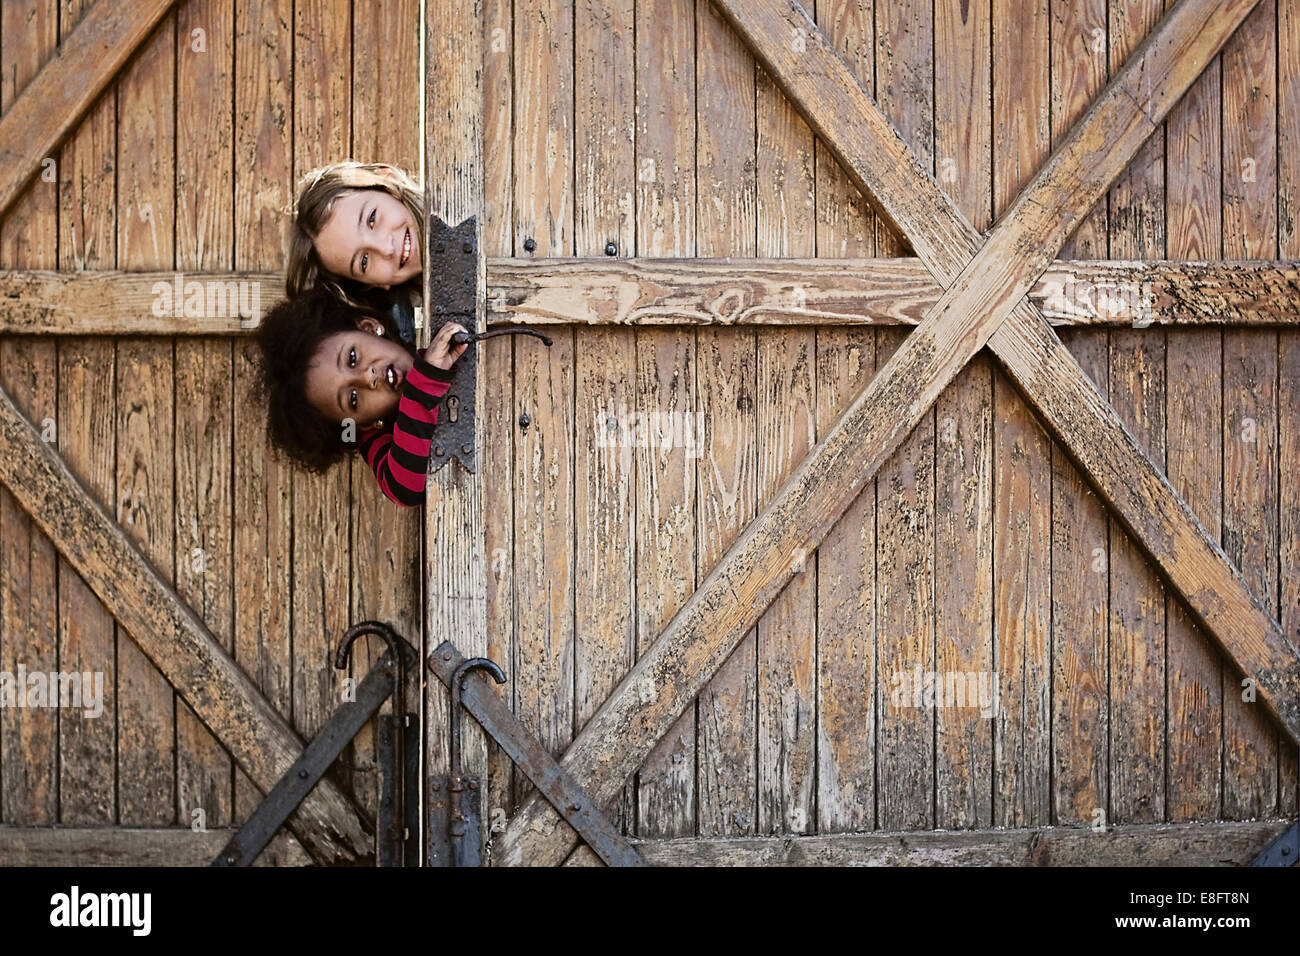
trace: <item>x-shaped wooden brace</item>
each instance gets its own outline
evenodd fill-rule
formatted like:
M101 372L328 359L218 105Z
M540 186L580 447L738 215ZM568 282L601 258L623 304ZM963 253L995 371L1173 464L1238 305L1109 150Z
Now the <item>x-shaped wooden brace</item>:
M1154 465L1042 316L1024 297L1072 233L1258 1L1183 0L1168 13L983 241L890 125L800 5L790 0L713 0L863 191L871 194L911 243L945 293L761 514L745 531L570 746L561 762L597 800L610 801L793 575L797 555L811 552L959 371L987 343L1025 395L1098 488L1135 540L1153 557L1200 624L1259 687L1259 698L1293 738L1300 741L1300 655L1158 467ZM578 841L549 806L534 796L515 816L496 847L498 862L543 865L560 863Z

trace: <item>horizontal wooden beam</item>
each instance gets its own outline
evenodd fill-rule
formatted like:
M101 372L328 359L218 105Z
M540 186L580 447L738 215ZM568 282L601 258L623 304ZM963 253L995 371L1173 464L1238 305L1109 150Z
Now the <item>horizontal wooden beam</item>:
M172 6L175 0L98 0L0 118L0 217L6 212L28 181L40 171L46 159L54 159L56 148Z
M138 646L261 790L268 793L303 752L303 742L187 605L177 595L98 502L91 497L4 391L0 391L0 480ZM346 863L372 855L371 841L356 807L338 786L326 778L303 801L290 819L289 827L312 856L323 863Z
M185 827L129 828L117 827L32 827L0 825L0 867L28 866L32 867L139 866L207 866L236 832L235 827L195 831ZM257 866L309 866L313 861L288 832L280 831L253 864Z
M1289 826L1289 820L1109 826L1104 832L1086 828L1048 828L1004 830L882 832L797 837L783 836L751 838L687 839L663 841L633 841L633 845L650 864L658 866L1220 866L1249 864L1256 854ZM574 865L600 863L587 854L575 854Z
M487 260L487 324L680 325L916 325L943 292L920 259L689 259L495 258ZM261 315L284 296L284 277L274 273L217 273L0 271L0 334L67 335L235 335L252 333ZM1300 261L1056 261L1029 292L1029 299L1053 326L1217 326L1300 327Z

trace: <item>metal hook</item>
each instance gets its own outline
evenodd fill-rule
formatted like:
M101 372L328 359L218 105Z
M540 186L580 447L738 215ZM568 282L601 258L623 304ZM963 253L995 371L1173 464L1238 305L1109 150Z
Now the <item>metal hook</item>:
M403 642L390 625L377 621L367 621L356 625L346 631L340 639L335 652L335 668L342 670L348 666L352 645L359 637L369 634L378 636L384 640L393 658L396 675L394 694L394 714L401 719L405 719L404 695L405 685L405 658Z
M461 717L463 681L469 672L475 669L483 669L489 672L498 685L506 682L505 674L496 663L487 658L480 657L464 660L453 673L451 683L451 714L452 730L451 753L451 774L458 775L461 771Z
M450 339L450 344L457 346L500 335L513 334L527 334L540 338L547 347L552 346L552 339L540 331L525 327L508 327L473 333L463 332L454 333Z

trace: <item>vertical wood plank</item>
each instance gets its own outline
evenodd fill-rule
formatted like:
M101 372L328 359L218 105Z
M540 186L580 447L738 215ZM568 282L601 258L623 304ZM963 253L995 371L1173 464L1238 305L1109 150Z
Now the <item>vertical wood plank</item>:
M420 76L410 65L419 61L420 27L418 0L400 0L380 5L354 4L352 29L353 59L350 156L359 160L391 163L415 174L420 168L419 124L410 119L419 115ZM350 624L366 620L385 620L417 647L421 630L421 511L398 507L380 491L372 472L359 455L350 459L352 568ZM375 754L377 721L373 721L351 742L352 786L358 801L372 813L376 813L378 794ZM382 641L369 637L354 644L351 677L361 680L386 651ZM406 711L418 716L422 678L417 667L407 670ZM393 704L389 700L380 711L390 715Z
M1277 597L1277 333L1266 330L1225 330L1223 338L1223 548L1266 608L1276 611ZM1277 244L1276 195L1276 9L1274 0L1263 0L1224 47L1222 57L1224 258L1274 258ZM1224 671L1224 816L1228 819L1254 818L1276 811L1278 794L1278 746L1276 730L1241 682L1252 677L1229 665Z
M1223 716L1222 655L1187 614L1181 601L1172 601L1167 620L1167 817L1173 823L1216 818L1220 815L1222 788L1222 730ZM1220 540L1222 527L1221 468L1223 453L1221 372L1222 334L1219 330L1178 329L1166 336L1166 475L1214 539ZM1220 72L1218 60L1196 82L1167 119L1167 255L1179 259L1218 259L1222 245L1221 215Z
M1103 823L1110 811L1108 788L1108 580L1109 548L1106 510L1062 449L1052 445L1052 691L1052 742L1053 824ZM1107 66L1106 7L1104 0L1073 2L1053 0L1051 8L1052 141L1057 141L1072 127L1104 84ZM1107 332L1066 331L1060 336L1103 395L1108 393ZM1061 254L1066 257L1101 258L1106 252L1106 215L1103 203L1082 223Z
M966 698L935 700L935 826L950 829L992 825L994 688L992 600L993 557L992 492L992 369L988 355L977 354L936 400L934 575L936 586L935 617L935 671L944 676L944 692L960 683ZM991 116L991 10L988 5L956 0L941 0L935 4L935 150L939 182L978 231L991 225L992 139ZM971 701L971 691L985 695Z
M1300 645L1300 485L1289 463L1300 461L1300 338L1293 329L1279 332L1279 560L1279 622L1293 644ZM1300 0L1278 0L1278 173L1279 257L1300 258L1300 232L1296 222L1300 204ZM1300 749L1280 736L1279 779L1279 805L1281 813L1293 818L1300 809Z
M291 716L291 619L292 463L268 446L265 405L256 401L255 387L262 365L255 340L235 345L234 404L234 494L241 518L234 527L235 658L286 720ZM279 0L239 9L235 21L235 152L234 175L235 205L234 267L243 270L280 270L285 260L283 210L294 202L292 158L292 0ZM255 809L263 795L241 770L236 769L236 819L243 820Z
M1044 825L1051 819L1051 660L1050 653L1051 441L1003 372L993 369L994 444L993 513L993 625L999 704L995 726L993 816L994 826L1017 827ZM999 217L1050 153L1050 53L1048 0L993 0L993 56L994 214Z
M877 749L878 826L887 829L929 828L934 825L934 699L927 702L919 687L934 669L934 505L935 429L933 412L927 414L877 473L877 583L876 606L880 722ZM876 83L878 104L925 167L933 169L933 22L930 3L910 2L876 5ZM907 329L890 327L877 331L877 363L882 366L905 339ZM878 220L878 249L881 256L898 255L904 248L893 232L882 232L883 220Z
M823 540L816 553L816 674L817 832L839 832L872 829L875 818L875 527L876 485L874 477ZM875 213L822 143L816 145L817 255L824 257L869 257L875 255ZM826 434L875 372L875 328L819 327L816 333L816 374L817 434ZM821 1L816 11L819 24L861 83L872 89L874 73L874 4L867 0Z
M513 336L480 353L480 374L494 386L486 392L478 424L484 435L482 451L482 499L494 505L483 510L485 528L487 657L506 665L511 659L515 622L513 545L514 535L514 442L515 438L514 353ZM483 218L482 241L485 256L513 255L513 39L512 0L483 0L483 127L485 139L499 146L483 152ZM487 805L493 833L504 828L506 819L513 811L512 786L513 764L497 745L489 741L487 764ZM514 699L513 682L496 691L509 700ZM499 298L494 289L487 289L489 310Z
M52 543L37 529L7 489L0 489L0 669L14 675L20 665L30 673L57 671L58 560ZM6 708L0 715L0 819L14 823L49 824L56 822L58 802L57 753L61 719L82 722L82 715L70 709L63 713L49 705ZM22 0L4 4L0 16L0 110L7 110L57 46L58 6L53 0ZM53 341L0 339L0 384L33 424L51 441L57 441L57 351ZM0 264L5 268L54 268L57 264L57 192L54 183L38 175L0 223Z
M62 670L104 675L103 712L98 719L59 721L59 822L110 825L116 814L114 785L116 705L115 623L100 600L61 557L59 567L59 659ZM113 94L100 98L62 149L59 159L59 267L66 270L111 269L116 265L114 172L116 160ZM110 339L74 337L59 343L59 454L88 491L105 509L112 509L115 498L114 345ZM70 0L61 9L61 31L68 33L90 7L93 0Z
M319 476L297 468L292 479L293 524L291 573L292 577L292 725L308 740L324 725L342 698L339 675L332 666L333 644L351 622L350 462ZM294 8L293 121L293 169L295 180L311 169L345 157L351 148L350 72L351 64L350 7L321 0L297 0Z
M532 422L518 431L516 441L516 582L519 621L514 665L517 714L555 756L559 756L574 734L574 408L574 331L557 328L551 349L534 340L515 342L516 419L526 413ZM537 255L554 256L573 254L573 7L567 0L548 0L515 9L516 169L514 207L517 249L531 237ZM532 788L516 775L516 801Z
M814 828L817 562L814 553L800 556L801 570L772 603L757 622L757 669L758 832L809 833ZM812 132L761 67L756 67L757 254L764 256L812 256L816 254L815 152ZM756 374L757 506L761 510L816 443L816 329L759 329ZM789 290L798 302L799 288Z
M174 265L175 209L174 205L175 147L174 110L175 14L163 20L118 82L118 267L124 269L166 269ZM165 579L174 575L174 357L172 340L120 339L117 351L117 521ZM119 629L117 647L119 672L118 761L119 823L133 825L168 824L176 821L175 764L175 692L124 631Z
M696 254L696 0L636 0L636 251L639 256L692 256ZM696 460L684 446L655 447L639 442L633 450L635 483L636 581L649 585L636 587L636 648L638 656L649 647L694 589L697 581ZM696 832L697 705L688 708L642 764L636 779L636 831L643 839L691 836ZM687 328L638 328L634 330L637 370L635 405L638 416L653 411L679 416L697 415L695 330Z
M1113 823L1162 822L1165 816L1165 651L1166 597L1163 584L1150 566L1142 549L1133 542L1117 520L1110 520L1110 686L1111 728L1110 788ZM1156 465L1165 468L1165 336L1162 328L1113 329L1109 349L1109 402ZM1149 139L1110 192L1110 254L1120 258L1163 258L1165 250L1164 172L1164 136L1159 131ZM1115 0L1110 11L1110 62L1116 73L1164 12L1163 0L1130 3ZM1140 303L1140 289L1134 289L1128 299Z
M1061 137L1070 129L1106 82L1108 65L1107 0L1050 0L1051 73L1051 107L1053 137ZM1060 259L1101 259L1107 256L1106 242L1107 216L1106 203L1102 202L1085 218L1062 248Z
M755 251L755 62L734 32L706 0L696 3L697 165L697 253L701 256L752 256ZM756 337L753 329L706 327L697 330L697 408L703 440L700 457L695 461L697 488L698 580L703 580L756 513ZM700 835L752 834L757 830L756 703L756 630L751 630L698 697L698 826Z
M635 516L633 456L626 411L635 406L636 344L631 327L577 331L574 462L575 578L575 734L586 724L631 666L635 658ZM616 255L630 255L634 238L635 128L634 87L634 2L577 0L574 31L575 255L589 257L607 255L607 243L614 243ZM630 819L630 795L626 790L619 800L617 816ZM667 437L682 441L678 431Z
M233 343L227 340L178 338L175 345L176 380L175 515L177 592L228 650L233 650L233 603L232 580L234 503L231 497ZM178 9L176 28L177 125L176 134L176 266L179 271L223 271L230 268L234 229L232 171L233 0L197 0ZM233 812L233 764L231 758L184 701L177 700L177 781L180 824L212 826L230 825Z

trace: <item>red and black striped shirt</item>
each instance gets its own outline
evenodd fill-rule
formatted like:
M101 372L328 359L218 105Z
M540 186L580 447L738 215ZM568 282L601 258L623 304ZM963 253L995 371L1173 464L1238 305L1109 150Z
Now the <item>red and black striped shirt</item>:
M438 417L438 408L453 379L453 372L436 367L424 360L422 351L404 380L394 422L381 429L364 429L359 436L359 450L375 474L380 488L384 494L399 505L413 507L424 501L430 449Z

